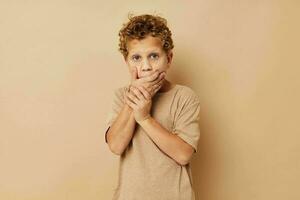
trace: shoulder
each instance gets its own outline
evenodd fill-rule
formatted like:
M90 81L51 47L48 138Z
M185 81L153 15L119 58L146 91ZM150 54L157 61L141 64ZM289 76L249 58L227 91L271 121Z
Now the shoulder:
M180 101L191 103L200 103L200 99L196 92L190 87L185 85L177 84L177 89L178 87L177 91L178 99L179 97Z

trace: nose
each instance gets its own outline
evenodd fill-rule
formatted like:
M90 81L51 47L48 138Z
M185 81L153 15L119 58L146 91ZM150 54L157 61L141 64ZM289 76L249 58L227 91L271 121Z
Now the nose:
M146 58L142 64L142 71L151 71L152 70L152 66L151 65Z

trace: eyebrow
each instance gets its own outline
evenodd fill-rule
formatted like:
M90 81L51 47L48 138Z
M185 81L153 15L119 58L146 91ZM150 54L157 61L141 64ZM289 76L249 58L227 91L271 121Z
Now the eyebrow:
M153 50L149 52L149 54L154 53L159 53L160 51L156 49L157 50ZM135 53L131 53L131 55L136 55L141 53L139 52L133 52Z

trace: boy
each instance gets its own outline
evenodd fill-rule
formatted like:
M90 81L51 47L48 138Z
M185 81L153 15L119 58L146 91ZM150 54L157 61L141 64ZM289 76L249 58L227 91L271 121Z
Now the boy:
M200 135L200 131L198 122L200 109L199 99L192 89L186 86L172 83L165 78L173 57L172 50L174 46L166 20L162 17L150 15L141 15L129 18L129 22L125 24L119 33L120 39L119 48L131 74L131 83L127 86L116 89L111 111L106 124L105 140L112 152L120 156L119 169L119 181L113 197L114 200L195 200L193 185L189 160L197 150L197 146Z

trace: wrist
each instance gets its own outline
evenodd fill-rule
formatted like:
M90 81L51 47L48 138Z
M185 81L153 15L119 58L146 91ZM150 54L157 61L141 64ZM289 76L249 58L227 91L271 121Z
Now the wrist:
M151 115L150 114L146 115L143 119L136 120L138 124L139 123L141 125L148 121L149 119L150 121Z

